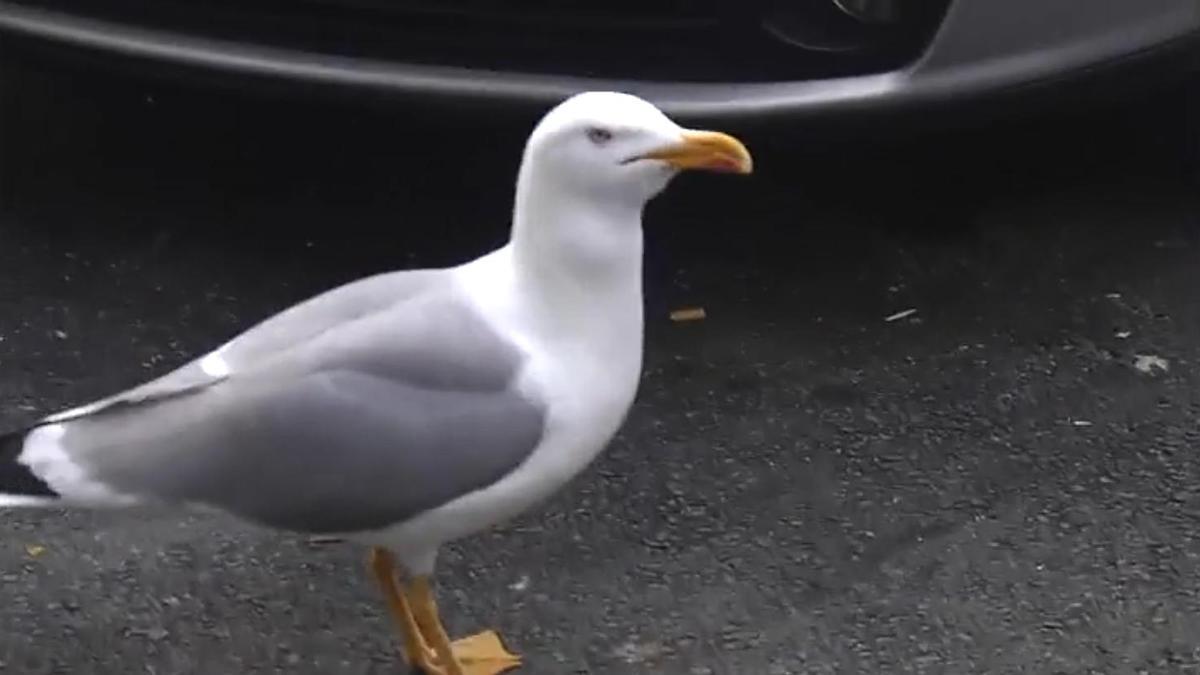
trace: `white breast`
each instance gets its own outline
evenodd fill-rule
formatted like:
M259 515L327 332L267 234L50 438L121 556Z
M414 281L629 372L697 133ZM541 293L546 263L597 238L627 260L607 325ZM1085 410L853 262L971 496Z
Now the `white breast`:
M507 247L456 270L464 288L488 321L510 337L529 355L529 362L518 378L518 387L534 399L548 403L545 435L536 450L518 469L494 485L465 496L396 527L372 536L372 543L390 547L411 567L431 565L436 548L445 542L464 537L514 517L559 491L606 447L623 422L636 394L642 363L642 313L640 287L632 289L632 296L619 303L621 316L596 317L597 329L569 339L539 330L514 288Z

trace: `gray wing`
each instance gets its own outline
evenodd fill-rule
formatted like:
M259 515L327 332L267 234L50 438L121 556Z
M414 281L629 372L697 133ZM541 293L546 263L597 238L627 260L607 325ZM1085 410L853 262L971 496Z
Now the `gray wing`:
M345 324L386 310L406 301L444 286L447 278L443 270L407 270L374 275L336 287L290 307L256 324L231 340L221 348L221 357L235 371L262 358L278 356ZM171 372L131 389L72 410L49 416L45 421L61 421L94 413L114 405L121 405L174 396L211 386L221 379L204 372L198 358Z
M120 493L162 500L204 503L274 527L311 532L343 532L377 528L399 522L491 484L520 465L538 445L543 433L545 407L512 388L525 357L451 292L424 292L387 310L333 327L280 355L272 356L215 384L178 394L114 406L65 422L59 445L88 478Z

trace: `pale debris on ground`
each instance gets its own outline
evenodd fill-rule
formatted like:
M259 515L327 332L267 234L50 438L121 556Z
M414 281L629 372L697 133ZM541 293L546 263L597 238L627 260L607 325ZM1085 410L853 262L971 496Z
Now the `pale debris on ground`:
M1165 359L1156 355L1142 354L1135 355L1134 367L1141 372L1150 374L1157 370L1164 372L1169 371L1169 362Z

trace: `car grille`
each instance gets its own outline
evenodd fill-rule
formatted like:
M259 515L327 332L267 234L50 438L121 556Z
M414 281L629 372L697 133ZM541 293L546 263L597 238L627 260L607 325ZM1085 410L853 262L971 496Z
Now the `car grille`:
M143 26L205 36L338 55L499 71L592 76L639 80L702 81L757 81L822 78L876 72L898 67L917 57L936 27L949 0L800 0L784 1L675 0L26 0L26 4ZM864 2L893 2L903 10L895 20L877 23L856 19L836 5L848 7Z

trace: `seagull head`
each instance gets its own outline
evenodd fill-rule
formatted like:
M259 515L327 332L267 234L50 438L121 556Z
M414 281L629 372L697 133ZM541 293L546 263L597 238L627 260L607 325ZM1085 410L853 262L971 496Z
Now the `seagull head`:
M611 92L587 92L572 96L548 112L532 132L526 147L524 166L538 166L541 181L553 183L555 189L577 197L640 207L664 189L673 177L682 171L693 170L745 174L752 172L752 158L743 143L728 134L681 127L650 103L633 95Z
M642 259L642 212L647 202L665 188L681 171L696 170L744 174L752 172L751 155L740 141L724 133L683 128L650 103L632 95L610 92L587 92L570 97L546 113L529 136L518 177L513 222L512 243L523 268L537 271L546 287L562 289L576 286L594 291L613 279L634 288Z

